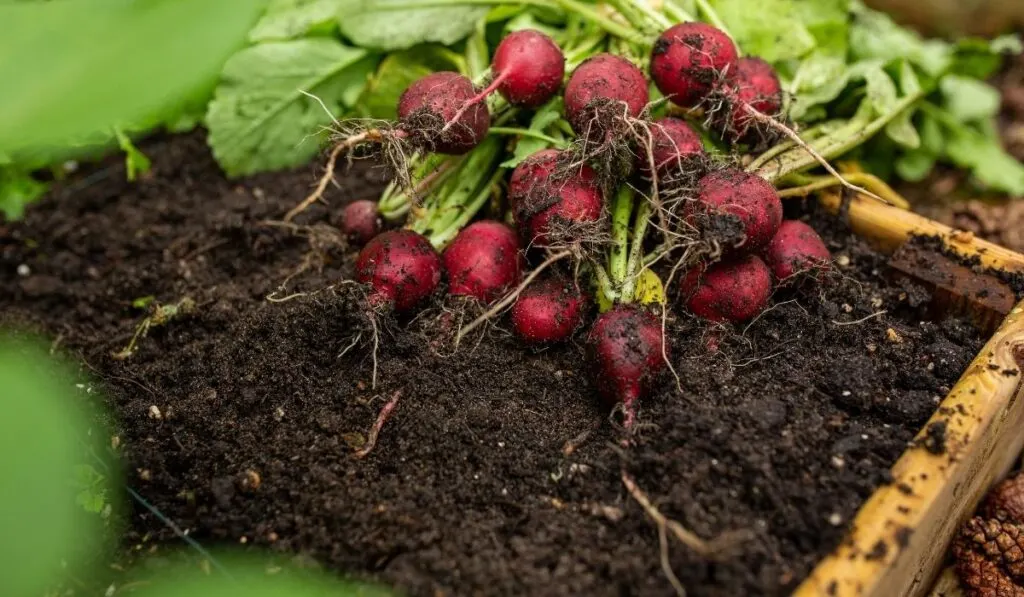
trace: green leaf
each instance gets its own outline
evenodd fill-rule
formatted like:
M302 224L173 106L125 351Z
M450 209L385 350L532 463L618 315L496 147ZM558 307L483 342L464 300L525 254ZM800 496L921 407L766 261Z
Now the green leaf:
M795 97L790 109L790 116L797 121L810 121L809 114L812 108L828 103L837 98L849 82L851 72L843 58L816 52L801 62L788 88Z
M932 170L936 162L936 156L926 151L919 150L905 153L898 157L895 163L896 173L904 180L912 182L918 182L925 179Z
M556 97L537 110L532 119L529 129L538 132L544 132L551 125L558 121L561 117L563 103L561 98ZM508 168L513 168L534 153L551 146L546 140L530 137L522 137L517 140L512 157L501 163L501 167Z
M488 7L467 5L448 7L401 9L403 0L339 0L338 21L342 34L358 46L386 51L406 49L425 42L435 42L449 46L471 34L478 20L487 15ZM397 8L388 8L389 3Z
M119 127L115 127L114 132L116 138L120 149L125 152L125 162L127 179L134 182L140 174L145 174L150 170L151 164L150 160L138 149L134 145L131 140Z
M287 42L270 42L245 49L232 57L224 67L222 79L208 108L206 123L209 130L208 141L221 167L233 176L300 165L313 157L319 151L316 135L332 122L332 115L340 115L344 101L354 99L367 81L359 75L366 72L367 51L346 46L332 39L304 39ZM319 102L303 93L315 95L331 113L326 112Z
M450 69L453 65L449 62L447 53L437 46L429 45L390 54L382 61L355 105L360 116L390 120L397 118L397 106L400 95L412 82L436 70Z
M915 95L921 91L921 84L919 79L913 68L908 60L900 60L900 67L899 83L901 92L905 96Z
M998 113L1001 101L999 93L995 88L981 81L951 74L943 77L939 84L943 97L943 106L947 112L960 121L965 122L988 119L994 116Z
M1002 64L1004 55L1019 54L1022 50L1020 38L1015 35L1006 35L990 40L978 38L963 38L956 41L955 48L954 63L950 70L954 73L978 79L986 79L992 76Z
M80 139L98 131L107 133L118 124L161 120L200 88L212 83L229 54L244 43L246 33L258 17L264 1L156 0L133 2L121 0L66 0L58 2L0 3L0 21L4 26L0 41L0 73L4 91L0 94L0 151L11 153L27 148L63 144L70 139Z
M710 4L727 26L736 43L743 49L744 53L758 56L771 63L803 57L817 46L817 40L801 20L807 11L797 10L795 0L759 0L753 8L750 0L711 0ZM823 2L823 7L834 3ZM772 18L764 18L768 14Z
M895 83L878 62L862 63L861 71L866 83L867 97L877 115L886 114L893 110L899 99Z
M912 122L914 109L906 109L898 115L886 125L885 132L888 137L898 144L908 149L916 149L920 147L921 143L920 137Z
M36 180L28 173L9 166L0 167L0 212L3 212L8 220L20 219L23 215L25 206L39 198L46 192L48 185Z
M907 59L931 76L937 76L947 70L952 61L952 50L948 43L937 40L924 40L917 34L896 24L889 16L877 11L866 8L858 3L854 5L854 18L850 30L850 50L855 60L878 60L886 64L899 59Z
M340 0L271 0L263 16L250 32L248 37L250 42L257 43L268 41L284 41L302 37L315 33L329 33L335 29Z
M921 149L933 155L939 155L944 151L945 141L943 130L940 123L930 114L922 112L922 118L919 132L921 140Z
M1005 152L995 139L988 138L983 134L966 127L951 131L947 139L946 150L948 156L956 165L970 169L976 179L991 189L1017 195L1024 195L1024 165Z

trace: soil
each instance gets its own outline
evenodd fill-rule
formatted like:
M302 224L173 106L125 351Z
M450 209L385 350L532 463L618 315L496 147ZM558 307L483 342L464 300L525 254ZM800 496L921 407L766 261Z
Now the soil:
M670 316L668 332L680 389L669 375L641 406L635 446L621 448L622 433L596 396L581 340L540 351L526 350L497 324L454 350L436 339L456 306L436 304L412 321L382 325L376 358L367 321L349 279L355 254L327 227L295 230L269 224L300 200L318 175L312 168L230 182L220 174L200 135L149 140L142 147L155 165L150 178L129 184L116 161L60 184L19 223L0 224L0 309L6 322L41 330L94 371L112 409L129 485L204 546L244 543L317 560L331 569L392 585L414 595L674 595L660 564L658 529L622 485L622 469L663 513L708 540L735 531L742 536L714 562L673 541L667 558L692 596L786 595L840 539L857 508L879 483L981 346L980 334L961 320L923 321L930 294L918 285L890 280L882 257L851 236L840 221L793 204L788 215L806 217L822 232L838 264L825 283L778 290L773 308L745 327L712 327L685 316ZM132 301L151 296L163 306L191 298L196 307L149 331L129 358L115 360L147 313ZM172 529L138 506L124 544L178 545ZM359 163L331 195L333 212L345 201L374 197L380 186L374 171ZM353 457L384 403L400 391L400 400L369 457ZM944 435L938 427L914 448L941 453ZM327 209L316 205L301 220L322 221Z

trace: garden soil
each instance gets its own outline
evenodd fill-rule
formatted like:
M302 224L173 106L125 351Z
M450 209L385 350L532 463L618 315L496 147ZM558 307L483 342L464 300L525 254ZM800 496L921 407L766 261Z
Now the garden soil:
M313 168L230 181L221 175L199 134L153 139L141 145L155 166L145 180L129 183L116 159L64 180L19 223L0 223L0 308L4 322L43 332L62 350L81 360L108 402L129 486L202 545L258 546L349 575L388 584L413 595L673 595L662 568L657 527L623 485L623 470L663 513L723 549L710 559L670 538L666 558L681 582L693 596L786 595L840 539L859 505L875 489L981 346L980 334L960 320L922 321L930 297L923 288L890 279L884 259L850 236L842 222L799 205L786 207L821 229L838 263L824 285L777 291L773 308L744 327L714 328L683 315L670 315L667 326L678 383L669 374L642 404L633 445L622 447L623 432L596 395L581 333L567 346L527 350L507 332L503 319L455 348L443 340L473 311L453 303L436 303L411 321L370 323L350 280L355 253L326 224L345 201L375 197L381 186L375 170L359 162L330 194L330 205L310 208L296 228L273 223L306 194L319 172ZM123 548L162 553L181 543L167 524L136 504ZM196 305L148 331L128 358L114 359L155 305L177 305L187 297ZM398 393L401 398L368 457L354 458L383 404ZM942 450L942 437L930 437L916 449Z

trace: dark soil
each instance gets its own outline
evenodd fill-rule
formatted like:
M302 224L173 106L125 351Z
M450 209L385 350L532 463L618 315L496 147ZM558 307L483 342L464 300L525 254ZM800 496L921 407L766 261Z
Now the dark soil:
M671 566L692 595L780 595L792 590L821 556L837 544L860 503L872 492L982 344L977 332L959 320L919 321L930 295L920 287L888 281L884 260L826 216L811 214L840 264L824 286L776 292L775 307L745 328L712 328L682 315L668 322L681 393L670 376L641 407L635 447L620 449L621 432L599 404L580 341L544 351L527 351L499 327L453 351L438 344L439 306L410 322L382 327L375 391L371 336L352 286L327 287L350 277L354 254L322 227L312 236L260 223L280 216L306 193L318 173L311 169L229 182L221 176L199 135L149 141L143 148L156 165L150 179L130 185L117 163L62 184L18 224L0 224L0 308L6 321L43 330L94 370L114 412L130 485L203 545L241 542L317 559L329 568L392 584L414 595L673 595L660 566L657 528L623 488L622 466L663 513L708 539L733 530L749 536L715 564L672 541ZM166 305L191 297L196 310L151 330L134 355L119 361L110 356L123 348L146 313L131 302L147 295ZM124 544L177 542L171 529L139 507ZM352 457L384 402L400 389L401 398L374 451L362 461ZM366 167L357 166L331 201L372 198L379 187ZM943 430L934 428L918 449L942 451ZM592 429L590 436L568 457L562 446ZM281 302L266 299L302 291L312 293ZM323 217L323 206L304 214L306 223Z

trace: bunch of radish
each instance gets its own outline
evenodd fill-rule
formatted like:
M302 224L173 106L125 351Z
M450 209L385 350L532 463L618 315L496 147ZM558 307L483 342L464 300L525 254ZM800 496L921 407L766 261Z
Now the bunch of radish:
M708 24L693 22L671 26L653 43L648 71L655 87L682 112L653 118L648 81L640 67L624 57L601 51L580 62L565 81L563 97L565 131L576 138L529 154L508 174L500 164L507 145L494 130L513 130L507 123L555 100L563 85L566 60L557 43L540 31L522 30L507 35L496 48L489 75L478 87L460 73L433 73L413 83L401 96L395 126L360 131L339 143L395 142L412 147L417 157L412 189L391 186L379 204L357 201L345 207L340 226L351 242L364 245L356 263L356 280L369 286L369 304L403 314L413 312L444 286L450 295L507 312L513 332L527 345L564 342L592 318L587 339L602 396L622 407L627 428L634 420L636 404L665 367L670 353L664 336L662 311L648 304L651 283L664 295L660 280L650 268L653 255L677 257L685 272L678 286L678 306L696 317L727 324L749 321L766 309L776 285L797 278L814 280L829 263L829 252L815 231L800 221L783 221L780 197L771 183L732 164L727 155L708 150L699 130L703 128L727 145L758 142L772 135L772 124L782 110L781 85L771 66L755 57L741 57L729 36ZM497 91L505 110L495 125L487 101ZM609 147L628 151L629 161L608 162L600 152ZM700 249L680 255L672 239L692 238ZM405 219L405 227L382 232L382 214L387 221ZM495 189L505 188L505 207L495 208ZM488 205L494 219L474 219ZM600 298L601 313L592 317L593 298Z

